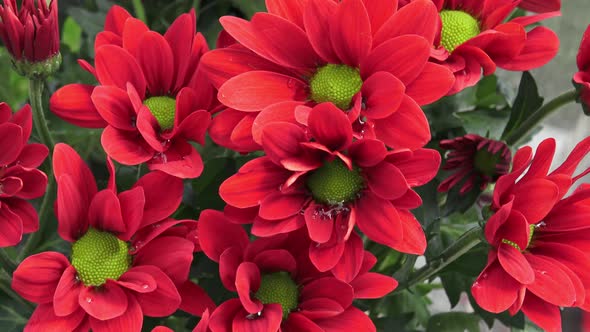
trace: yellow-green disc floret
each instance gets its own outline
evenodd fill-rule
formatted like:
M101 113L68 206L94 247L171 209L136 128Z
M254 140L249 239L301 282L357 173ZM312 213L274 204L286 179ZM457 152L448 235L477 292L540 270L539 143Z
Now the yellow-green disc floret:
M336 159L326 163L309 175L306 181L306 185L316 202L332 205L348 202L357 198L359 193L365 186L365 181L360 173L360 169L354 166L351 171L340 159Z
M260 287L254 296L264 304L277 303L281 305L283 312L283 317L286 318L292 310L296 309L298 305L299 290L298 287L287 272L278 272L270 274L262 275Z
M346 65L328 64L318 69L310 81L311 99L318 103L327 102L331 102L341 109L346 111L350 106L353 96L360 91L363 83L358 69Z
M173 128L174 124L175 115L176 109L176 100L170 97L166 96L157 96L148 98L144 101L144 105L148 107L148 108L152 114L156 119L161 129L165 130Z
M441 44L448 52L453 52L457 46L476 36L480 33L479 21L466 12L455 10L442 10L440 16L442 21Z

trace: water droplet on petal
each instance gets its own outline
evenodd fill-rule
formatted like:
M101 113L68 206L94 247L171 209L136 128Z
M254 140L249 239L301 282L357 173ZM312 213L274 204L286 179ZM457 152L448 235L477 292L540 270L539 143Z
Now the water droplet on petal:
M86 297L85 301L86 299L86 302L91 303L93 301L91 297Z

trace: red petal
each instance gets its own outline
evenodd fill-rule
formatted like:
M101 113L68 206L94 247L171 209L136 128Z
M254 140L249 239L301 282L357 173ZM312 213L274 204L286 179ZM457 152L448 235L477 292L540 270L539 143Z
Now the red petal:
M261 277L261 273L256 264L249 262L244 262L237 267L235 285L241 302L245 310L251 314L255 314L263 310L263 304L252 295L256 293L260 287Z
M528 290L538 296L542 299L557 306L570 306L574 303L576 299L574 286L567 273L562 270L559 265L553 263L551 259L536 255L527 255L527 259L535 273L534 282L526 286Z
M27 257L17 268L13 273L12 288L21 296L27 300L36 303L47 303L53 301L55 291L64 272L70 265L69 261L63 254L55 252L45 252Z
M127 309L123 314L115 318L107 320L101 320L91 317L89 318L92 331L97 332L122 331L141 331L143 320L143 316L141 308L133 296L129 295L126 295L128 304Z
M368 186L372 192L381 198L388 200L393 200L402 196L409 188L409 186L400 170L389 162L382 162L373 167L364 169L362 171L366 174Z
M305 218L300 214L281 220L277 220L269 221L259 218L254 219L254 222L251 231L252 234L261 237L266 237L273 236L279 234L288 233L301 228L305 226Z
M535 274L524 255L519 250L508 244L501 243L498 249L498 260L506 272L522 284L529 284L535 281Z
M331 42L327 41L326 37L330 35L330 27L331 19L338 8L337 3L331 1L311 0L305 7L303 17L306 32L310 42L316 52L324 59L333 63L338 63L339 59L335 52Z
M165 38L161 35L153 31L149 31L135 37L139 39L138 46L134 54L147 82L147 87L151 95L163 95L172 91L172 80L175 72L173 52Z
M434 102L446 95L453 86L455 82L455 77L451 71L447 67L428 62L415 80L406 87L406 94L420 105L426 105Z
M473 284L471 290L472 294L479 306L488 311L495 313L499 313L508 309L516 300L521 284L511 277L503 270L498 262L494 261L485 268Z
M537 27L527 33L526 42L519 55L506 61L496 61L498 66L508 70L525 71L543 66L555 57L559 49L559 40L556 34L551 30L545 27Z
M196 316L203 316L202 321L208 319L208 312L215 310L215 304L206 292L199 286L190 281L188 281L177 287L182 297L182 302L180 306L180 309ZM197 326L201 325L201 322L197 325Z
M188 142L185 140L180 139L172 141L172 145L164 152L157 155L147 163L150 170L158 170L181 179L191 179L199 177L203 171L204 165L201 157L198 151Z
M378 197L370 192L364 192L362 197L359 199L357 207L357 224L361 231L372 240L379 243L392 247L402 241L404 236L400 218L396 210L389 201Z
M80 290L78 301L81 307L91 316L101 320L108 320L122 315L128 310L128 298L124 291L115 283L112 281L107 280L107 282L98 289L94 287L84 287Z
M403 236L403 241L394 245L393 248L398 251L411 254L422 255L426 249L427 241L421 225L410 211L401 209L396 209L401 221Z
M280 102L291 101L305 101L308 96L306 83L294 77L267 71L250 71L231 78L220 87L218 94L219 101L225 105L241 111L254 112L258 112L267 107Z
M155 171L147 174L140 178L133 187L142 187L145 195L145 208L143 214L143 219L142 226L148 225L157 221L162 220L172 215L176 211L180 204L182 199L182 194L184 189L182 180L176 177L160 172ZM166 188L165 192L161 188Z
M150 274L152 267L148 267L149 269L147 271L145 270L146 266L136 266L138 267L133 267L122 275L115 282L119 285L126 288L134 291L138 293L145 293L154 292L158 286L154 277ZM160 273L162 272L158 270Z
M6 204L2 204L0 211L0 224L2 225L2 229L0 232L0 247L4 247L13 246L17 244L21 241L23 233L23 223L20 217L12 211L10 209Z
M377 273L364 273L351 281L350 285L354 288L354 299L377 299L383 297L392 291L398 286L398 282L391 277Z
M142 272L152 277L155 281L157 285L154 291L144 293L140 292L135 295L144 315L155 317L164 317L173 314L179 307L181 303L181 297L174 284L168 276L158 268L151 266L135 266L132 271L137 272Z
M219 262L220 255L228 248L235 246L243 250L249 242L248 236L242 227L227 221L221 212L212 210L206 210L201 213L198 225L198 229L200 244L203 251L208 257L214 261Z
M283 160L300 155L303 152L299 143L307 141L307 138L304 130L297 125L291 123L279 122L267 124L263 130L261 138L261 142L267 156L272 159L272 161L279 165Z
M303 29L303 11L307 5L307 1L298 1L294 2L289 0L265 0L267 11L272 14L282 17L291 22L296 24Z
M348 149L348 154L355 164L361 167L371 167L376 165L382 161L385 157L387 153L387 150L383 142L377 140L369 139L361 139L363 140L358 140L352 143Z
M374 47L383 43L392 38L410 34L415 34L424 37L431 45L434 44L435 37L439 31L440 27L440 20L438 10L432 1L414 1L404 6L387 20L376 34L374 40Z
M302 105L302 102L287 101L285 102L274 104L261 111L256 117L252 125L252 136L254 141L261 144L262 140L262 133L266 126L267 125L276 122L282 122L297 123L295 119L294 111L297 106Z
M515 190L515 195L512 209L517 210L523 214L527 220L529 224L537 223L548 214L556 202L559 198L559 189L553 182L543 179L538 179L527 182L517 188L518 191Z
M391 73L404 83L406 86L415 80L422 71L425 66L430 55L431 44L425 39L416 35L404 35L389 40L373 49L366 59L363 62L360 67L362 77L368 77L372 74L379 71L383 71Z
M89 209L88 216L89 222L92 227L115 234L124 232L127 229L121 213L121 206L119 200L116 195L116 193L108 189L106 189L99 192L93 199Z
M343 243L332 244L328 244L320 245L316 243L311 243L309 247L309 257L313 264L320 272L324 272L329 270L333 268L339 261L344 251L345 245L344 241Z
M385 118L390 115L398 109L404 97L405 87L403 83L395 76L388 72L381 71L373 74L364 82L361 91L365 107L364 114L370 119L380 119Z
M0 149L2 153L0 157L0 165L4 166L9 164L15 161L23 148L23 128L15 124L11 123L4 123L0 125Z
M96 110L105 121L112 126L118 129L129 131L136 131L135 124L133 119L136 115L128 95L126 91L114 86L99 86L94 89L91 97L92 101L96 106Z
M306 223L309 236L312 240L318 243L322 244L327 242L330 240L334 226L334 221L330 218L322 215L318 210L323 208L322 206L311 203L305 210L304 216Z
M126 91L126 86L128 82L132 84L142 97L146 89L146 83L141 69L134 58L126 51L123 48L111 45L106 45L96 50L95 62L98 81L103 85L114 85Z
M58 234L64 239L71 242L75 241L86 232L88 225L88 209L90 201L86 201L84 193L80 191L82 188L78 187L70 175L64 174L57 179L57 183L56 214L58 221Z
M191 241L175 236L161 236L151 241L143 247L137 250L134 261L134 266L147 265L152 265L158 267L163 271L176 283L184 282L188 277L190 266L192 262L194 245Z
M306 317L310 319L316 320L322 318L335 316L343 312L344 308L337 302L331 299L323 298L314 298L306 300L300 303L298 307L298 312Z
M113 5L109 10L107 14L105 19L104 30L113 32L118 35L122 35L123 30L125 22L128 18L133 17L122 7L117 5Z
M346 242L344 251L338 263L332 270L332 272L336 278L348 283L358 275L362 266L364 256L363 243L361 238L354 232Z
M95 86L79 84L69 84L57 90L51 97L49 103L50 110L59 117L64 120L76 125L87 128L104 128L107 124L97 111L90 97Z
M303 203L308 199L304 194L285 194L278 192L276 192L265 197L260 204L259 216L264 219L273 220L284 219L292 216L300 212L303 207Z
M251 319L245 314L238 314L233 317L232 327L231 332L256 332L279 331L282 319L282 309L280 304L268 304L264 306L264 310L261 316Z
M29 319L24 329L25 332L48 331L77 331L78 328L83 328L83 319L87 316L85 311L80 308L79 310L68 316L59 317L55 315L54 309L51 303L39 304Z
M124 241L129 241L135 234L139 228L144 215L145 203L145 195L142 187L138 187L125 191L118 195L118 197L121 207L121 211L122 217L126 224L125 231L118 235L118 238Z
M388 156L388 160L396 166L403 174L409 186L414 187L423 185L427 183L435 177L441 162L441 157L438 151L431 149L419 149L412 152L411 157L405 157L401 154L397 154L393 153Z
M521 309L526 316L532 321L544 330L550 332L562 331L561 314L559 307L551 304L530 293L527 293L522 306Z
M375 332L376 328L370 318L360 310L354 307L350 307L343 313L335 317L318 320L316 322L324 331L329 332L354 331Z
M177 82L173 87L174 90L178 90L184 82L187 69L191 60L191 53L193 45L193 38L195 37L196 25L196 20L195 13L191 11L191 13L179 15L169 27L164 36L172 51L173 55L174 71L174 77L173 82Z
M352 305L353 295L353 289L349 284L332 277L325 277L317 279L310 282L303 287L300 292L300 302L302 303L310 299L325 298L333 300L340 304L341 308L347 308Z
M125 165L136 165L147 161L152 158L154 153L148 145L144 142L139 133L120 131L111 126L107 126L104 130L101 137L101 143L106 153L115 160Z
M375 122L375 133L378 139L382 140L386 145L395 149L402 148L407 148L413 150L420 148L430 141L430 128L426 117L420 107L410 97L405 96L398 110L390 116Z
M39 220L37 212L35 208L27 201L21 199L15 198L14 199L4 198L2 204L8 206L10 211L17 215L21 219L22 225L22 232L25 234L34 232L38 230L39 226Z
M367 55L371 49L372 41L371 24L366 9L361 0L344 0L339 4L335 13L331 18L330 37L333 48L339 59L346 64L356 68Z
M77 279L77 274L76 270L73 266L69 266L63 273L55 291L53 302L55 314L59 316L67 316L73 313L80 308L78 301L79 294L82 288L84 287L81 281Z
M308 123L311 134L318 142L333 151L337 151L345 149L352 143L352 127L346 115L332 103L322 103L313 108L309 116Z

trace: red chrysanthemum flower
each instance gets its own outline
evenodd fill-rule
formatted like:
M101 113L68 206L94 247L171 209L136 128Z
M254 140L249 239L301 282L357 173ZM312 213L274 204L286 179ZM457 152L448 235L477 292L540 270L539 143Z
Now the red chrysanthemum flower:
M531 149L527 147L515 153L513 171L499 179L496 185L492 207L495 213L486 224L485 235L492 248L488 257L488 264L472 286L472 293L479 305L486 310L493 312L501 312L508 309L512 315L521 310L534 322L547 331L561 331L560 307L578 306L586 310L590 309L590 297L586 298L586 290L590 290L590 258L586 253L590 245L590 223L586 217L590 214L590 185L583 185L570 196L562 199L574 182L589 171L587 170L576 176L572 175L580 161L590 150L590 137L577 145L565 162L551 173L547 175L555 149L555 141L549 138L539 145L535 157L531 160Z
M511 152L507 145L503 142L489 139L473 134L468 134L464 136L440 141L440 147L449 151L446 157L446 161L442 169L455 171L438 186L438 191L444 192L449 190L453 187L462 183L459 193L461 194L468 192L476 186L479 186L481 190L485 189L489 183L495 182L500 176L508 173L510 167L511 157Z
M220 305L211 315L208 328L213 332L246 331L342 331L346 330L361 331L375 331L374 325L364 313L351 305L356 294L380 297L394 289L397 284L391 277L374 278L375 273L360 271L350 285L326 273L322 273L313 267L308 256L307 235L303 232L293 232L288 235L281 235L249 242L247 233L239 225L233 224L226 220L221 212L207 210L202 213L198 224L201 244L204 252L213 260L219 263L221 280L226 288L237 293L239 298L229 300Z
M59 53L60 41L58 15L57 0L53 0L48 3L46 0L23 0L19 11L15 0L6 0L2 6L0 3L0 38L13 59L17 61L26 61L31 63L44 61L54 57Z
M523 9L533 12L542 13L555 11L559 11L561 8L561 0L522 0L518 6Z
M203 68L218 89L218 100L229 108L213 119L209 135L219 144L241 151L250 151L260 148L262 130L267 123L278 121L295 122L301 112L319 103L330 102L347 113L351 123L355 123L355 134L360 137L377 138L390 147L416 149L425 145L431 139L427 119L419 106L436 101L448 92L454 81L452 74L445 67L428 62L431 46L436 36L438 15L433 4L425 0L417 1L398 11L395 1L346 0L342 1L322 0L298 1L266 0L269 13L256 13L250 21L230 16L222 17L221 22L226 32L239 43L209 52L203 58Z
M32 115L30 106L26 105L13 115L11 108L3 101L0 105L0 216L0 247L15 245L21 241L22 235L36 231L39 227L39 220L36 210L27 200L41 197L45 192L47 184L47 178L46 174L37 169L48 155L48 148L41 144L27 143L32 132Z
M419 223L409 211L421 205L421 198L410 188L425 184L436 175L440 162L440 156L437 151L428 149L388 151L382 142L374 139L361 139L354 142L352 127L346 115L332 103L323 103L313 108L305 122L309 125L308 133L299 126L285 122L278 122L266 125L262 135L262 144L267 155L250 161L219 187L220 195L230 206L225 209L228 214L254 214L252 233L258 236L269 236L294 230L306 226L313 243L309 247L310 258L321 271L331 270L340 259L346 244L356 224L370 239L404 252L422 255L426 246L425 236ZM253 222L248 216L244 222Z
M58 252L46 252L28 257L19 265L13 275L12 288L26 299L38 304L24 331L112 331L118 329L126 331L141 331L143 315L159 317L170 315L181 306L181 296L176 286L186 283L193 256L194 243L181 237L167 234L171 227L183 221L167 219L176 209L180 203L183 187L181 180L161 172L152 172L141 178L132 189L117 194L114 180L112 163L108 163L111 176L107 190L98 191L92 173L73 149L64 144L57 144L54 151L53 166L58 186L55 210L58 221L58 233L65 240L72 243L70 259ZM201 301L201 313L207 307L214 308L213 303L203 291L183 295L190 296L197 295ZM138 230L147 228L152 231L137 237ZM162 192L161 188L167 188L166 192Z
M585 113L590 115L590 26L588 26L582 38L577 56L577 66L579 71L573 76L573 81L579 92L578 101L581 103Z
M105 127L101 139L103 148L110 157L124 165L136 165L146 162L151 170L159 170L181 178L196 178L202 173L203 165L200 155L188 141L203 143L205 133L210 120L209 109L214 101L214 93L212 87L198 68L201 55L208 50L204 37L199 33L195 34L196 20L194 11L180 16L173 22L164 36L152 31L141 21L132 17L122 7L114 6L108 13L105 24L105 30L97 35L95 43L95 68L81 60L80 64L94 75L101 85L97 86L71 84L61 88L50 99L50 109L64 120L83 127Z
M529 31L525 29L529 25L560 14L555 12L531 16L517 17L507 22L503 22L511 13L520 1L490 0L462 0L458 1L442 0L432 0L440 12L440 20L442 27L434 45L437 49L433 54L433 61L446 65L456 76L455 85L448 94L456 93L467 87L475 85L480 79L482 74L489 75L495 72L497 66L507 70L525 71L539 67L547 63L557 54L559 46L559 40L555 33L546 27L536 27Z

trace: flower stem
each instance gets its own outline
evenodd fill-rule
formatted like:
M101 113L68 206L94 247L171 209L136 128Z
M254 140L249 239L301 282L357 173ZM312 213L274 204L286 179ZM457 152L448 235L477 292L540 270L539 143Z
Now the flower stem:
M137 18L141 20L143 22L147 24L147 19L146 17L144 5L143 6L142 0L132 0L132 4Z
M17 266L17 265L13 259L9 257L5 250L4 249L0 249L0 263L3 269L10 275L13 273Z
M398 287L398 290L402 290L422 282L430 278L435 275L447 266L459 258L481 242L481 235L482 231L480 227L474 227L466 232L442 252L440 256L432 261L427 265L417 270L407 281L403 283L402 287Z
M536 111L515 130L511 131L505 138L506 143L509 145L515 145L522 139L528 136L531 132L542 120L555 111L565 105L576 100L578 95L577 91L573 89L562 94L551 100Z
M33 78L29 80L29 96L33 113L33 123L38 137L42 144L46 145L50 151L49 155L45 162L45 170L48 178L48 182L45 195L41 204L39 211L39 230L31 234L27 240L19 256L21 259L31 254L36 248L42 239L49 223L47 216L51 207L54 197L54 193L55 181L52 172L52 166L51 159L54 146L54 141L48 128L47 121L45 117L42 100L43 92L45 85L44 79L38 78Z

